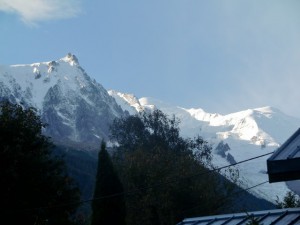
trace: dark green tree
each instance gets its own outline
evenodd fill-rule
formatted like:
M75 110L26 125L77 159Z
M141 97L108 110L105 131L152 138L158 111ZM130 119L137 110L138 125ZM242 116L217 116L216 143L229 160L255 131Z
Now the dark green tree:
M248 220L246 224L247 225L264 225L260 223L260 219L262 218L256 217L255 218L253 214L249 215L247 215Z
M228 203L226 196L229 195L230 188L225 187L225 182L218 173L209 173L207 168L211 168L211 148L209 144L200 137L189 139L182 138L179 133L179 121L174 117L170 118L160 111L156 110L152 112L116 119L111 128L111 139L117 143L116 149L113 159L116 164L126 192L135 192L126 198L127 214L127 223L132 225L139 224L165 224L175 224L182 220L183 217L192 216L209 215L217 212Z
M278 208L293 208L300 207L300 200L299 196L294 193L290 191L288 191L283 200L284 201L280 201L278 197L277 198L276 203Z
M67 174L66 168L62 159L53 156L52 151L53 146L48 138L41 134L44 126L36 112L33 108L24 109L22 106L5 101L0 103L0 177L1 221L6 221L10 224L72 224L72 215L79 204L73 204L63 205L67 203L78 203L80 199L79 190Z
M109 155L107 151L105 142L101 142L101 149L98 155L98 167L96 179L96 183L94 195L94 200L92 203L92 208L93 212L92 217L92 225L112 224L119 225L125 225L125 214L126 214L124 197L122 193L123 193L123 187L115 170L113 164Z

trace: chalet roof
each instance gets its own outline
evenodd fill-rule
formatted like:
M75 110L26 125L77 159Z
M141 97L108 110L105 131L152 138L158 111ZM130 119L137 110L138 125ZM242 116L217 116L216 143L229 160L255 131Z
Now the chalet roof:
M267 164L269 179L269 183L282 181L295 180L300 179L300 129L298 129L282 146L278 148L276 152L267 160Z
M273 225L291 225L293 224L300 225L300 208L290 209L282 209L262 211L247 213L227 214L223 215L209 216L192 218L188 218L177 224L178 225L226 225L243 225L250 224L251 218L258 222L254 224Z

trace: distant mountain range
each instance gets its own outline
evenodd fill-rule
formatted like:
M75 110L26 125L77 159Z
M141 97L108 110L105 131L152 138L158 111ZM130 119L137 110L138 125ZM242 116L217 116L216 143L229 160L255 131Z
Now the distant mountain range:
M249 109L239 112L223 115L215 113L208 113L201 109L187 109L169 104L152 98L137 98L133 95L121 93L116 91L109 91L109 94L114 97L119 105L131 114L144 110L148 110L159 109L169 115L174 115L181 120L180 126L182 135L186 137L194 137L198 134L208 140L213 148L214 157L213 161L216 166L222 166L241 161L272 152L275 150L291 136L300 127L300 119L289 116L277 109L270 106L253 109ZM242 187L247 188L255 186L268 180L266 164L266 159L271 156L266 156L236 166L240 172L240 180L242 183ZM265 184L252 189L251 192L257 196L264 198L270 201L274 202L277 197L282 198L289 189L284 181L279 183ZM288 186L299 192L299 181L292 181Z
M152 98L138 98L131 94L126 94L111 90L107 91L103 86L87 75L75 55L69 54L63 58L53 61L23 65L0 66L0 98L24 105L35 107L43 120L48 126L45 130L45 134L51 137L55 143L74 146L87 150L97 149L102 139L108 139L109 127L115 118L147 110L159 109L169 115L174 115L180 119L181 134L186 137L192 137L198 134L210 142L213 148L215 166L222 166L274 151L279 146L300 126L300 119L286 115L279 110L272 107L265 107L247 110L226 115L206 112L202 109L187 109L169 104ZM266 167L267 156L238 165L243 188L250 187L267 180ZM274 201L277 196L282 197L288 189L285 183L277 183L273 184L266 184L250 190L259 197Z

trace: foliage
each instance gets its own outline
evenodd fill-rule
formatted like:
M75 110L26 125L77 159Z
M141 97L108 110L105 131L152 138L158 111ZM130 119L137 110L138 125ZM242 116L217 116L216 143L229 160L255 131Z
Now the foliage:
M209 164L211 160L211 146L199 136L193 139L185 139L180 136L179 131L179 120L173 116L170 120L161 110L155 110L151 113L144 112L140 114L116 119L111 127L111 140L118 143L119 156L125 153L134 151L138 148L141 147L150 151L156 146L173 151L176 155L185 154L196 158L204 164Z
M247 225L264 225L259 222L260 218L254 217L252 213L251 215L249 215L247 216L248 220L246 224Z
M280 201L278 197L277 198L276 203L278 208L293 208L300 207L300 200L299 196L294 193L290 191L288 191L286 195L283 200L284 201Z
M52 153L59 157L63 157L65 163L68 170L68 175L73 178L77 185L80 190L82 200L92 199L94 193L97 169L98 152L94 151L83 151L80 146L77 150L75 146L69 147L71 146L56 145ZM79 208L77 209L75 217L76 224L89 225L91 217L91 204L81 204Z
M228 201L227 197L231 189L225 187L225 179L220 176L217 172L208 172L207 168L211 168L211 148L209 144L199 136L193 139L186 139L181 137L179 133L179 122L175 117L169 118L159 110L155 110L151 113L144 113L137 115L116 119L111 129L111 139L118 144L114 156L114 161L116 164L124 185L125 191L132 192L126 199L127 213L127 223L132 225L137 224L175 224L180 221L184 217L206 215L217 213Z
M98 157L98 167L96 179L96 185L94 195L94 200L92 204L93 213L92 218L92 225L105 224L113 224L120 225L125 224L125 204L123 195L118 195L123 192L123 187L114 169L112 162L108 153L104 142L102 142L100 151Z
M52 156L52 145L49 139L42 134L43 124L33 108L25 109L18 105L7 102L2 102L0 106L0 163L1 167L0 172L0 181L1 217L1 221L10 221L11 224L42 224L47 222L47 224L71 224L71 216L77 208L77 204L70 204L63 207L56 207L69 202L75 203L79 201L79 192L68 175L62 159Z

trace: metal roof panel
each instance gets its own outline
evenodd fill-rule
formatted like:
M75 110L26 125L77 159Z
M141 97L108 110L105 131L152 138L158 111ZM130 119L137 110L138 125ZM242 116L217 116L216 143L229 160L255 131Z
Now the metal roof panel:
M251 217L258 219L261 224L268 225L272 224L277 225L286 224L284 225L292 224L296 224L300 225L300 208L293 209L281 209L264 211L260 211L248 213L244 213L230 214L211 216L191 218L184 219L181 223L177 224L184 225L198 224L213 225L219 225L223 224L230 225L239 225L243 224L244 225L248 223Z
M300 179L300 127L282 146L278 148L278 149L267 161L268 174L270 183L277 182Z
M288 140L281 145L278 149L268 160L283 160L288 159L289 155L293 156L289 158L300 157L299 153L298 155L300 148L300 127ZM295 154L293 155L292 153L294 152Z

